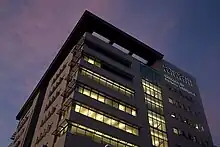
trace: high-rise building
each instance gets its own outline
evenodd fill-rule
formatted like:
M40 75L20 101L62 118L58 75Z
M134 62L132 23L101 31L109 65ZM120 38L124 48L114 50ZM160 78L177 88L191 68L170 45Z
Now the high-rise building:
M195 78L163 59L163 55L117 28L89 12L85 12L55 58L42 78L16 117L19 121L11 146L18 147L103 147L107 145L118 147L212 147L213 144L203 107L198 88Z

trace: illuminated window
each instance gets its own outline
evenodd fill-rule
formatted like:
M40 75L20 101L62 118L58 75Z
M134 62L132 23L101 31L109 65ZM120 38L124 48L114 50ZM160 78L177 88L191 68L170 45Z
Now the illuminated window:
M132 110L132 115L135 116L136 116L136 111L134 110Z
M110 99L105 99L105 104L112 106L112 100ZM130 114L131 114L131 113L130 112Z
M132 127L128 126L126 126L126 132L132 133Z
M148 118L150 126L163 131L165 132L166 131L166 127L164 117L161 115L155 113L151 111L148 111Z
M112 119L108 117L105 117L104 115L104 123L105 123L109 125L111 125L111 123Z
M97 93L93 92L91 92L91 98L97 99L98 96Z
M127 113L131 115L136 116L136 109L133 107L129 105L119 101L113 98L106 95L105 94L90 88L91 87L83 86L78 86L80 85L77 86L78 90L77 90L78 92L90 97L91 98L103 103L104 103L119 110Z
M148 105L148 109L150 109L158 113L163 114L163 104L161 100L157 99L156 98L151 96L147 94L145 94L145 101Z
M150 128L152 143L153 145L157 147L168 147L167 134L156 129L152 128Z
M142 79L143 88L145 93L147 93L147 94L152 96L158 99L162 100L161 91L161 89L157 86L153 84L152 84L146 80L144 79Z
M152 145L155 147L168 147L168 141L166 132L166 128L165 119L163 115L163 108L162 95L160 87L157 86L144 79L142 79L142 83L145 94L145 103L147 104L148 108L148 121L149 121L151 137L152 141Z
M172 118L176 118L176 117L175 113L172 113L171 116Z
M91 118L95 119L96 117L96 113L94 112L95 111L89 110L89 112L88 116ZM76 104L76 106L77 106L77 105Z
M119 110L124 111L125 111L125 106L120 104L119 105Z
M119 127L121 130L125 130L125 124L120 122L119 123Z
M132 109L128 107L126 107L126 112L130 114L132 113Z
M125 87L125 86L120 85L117 83L100 75L92 71L85 68L82 68L81 70L81 74L87 76L87 77L92 79L98 82L103 85L107 85L106 86L120 92L121 93L127 96L132 97L134 96L134 91L130 89Z
M139 133L139 131L137 127L133 126L130 124L125 123L125 122L113 117L108 115L104 115L104 113L94 109L87 106L85 106L77 102L77 104L75 106L75 112L77 112L81 114L96 120L104 123L114 127L130 133L136 135L140 134Z
M198 129L199 129L199 128L198 124L195 124L195 128Z
M86 89L84 89L83 94L89 96L90 96L90 91Z
M113 107L117 108L118 110L119 108L119 103L113 101Z
M173 133L177 134L178 136L179 132L177 128L173 128Z
M71 125L71 129L70 129L72 134L73 134L81 135L89 137L94 141L99 143L108 144L109 144L116 147L139 147L135 145L119 139L103 133L87 127L74 123L69 124Z
M112 119L112 124L111 125L117 128L119 127L119 122L116 120Z
M98 100L103 103L104 103L105 98L101 95L99 95Z
M80 107L81 106L77 105L75 107L75 112L80 112Z
M169 98L168 99L169 103L174 104L173 99Z
M93 58L93 57L86 55L84 55L83 59L89 63L94 65L98 67L101 67L101 62L98 60Z
M157 120L165 123L165 121L164 116L158 114L152 111L148 110L148 117L150 117Z
M80 108L80 113L84 115L87 115L88 113L88 109L87 109L83 107ZM77 104L76 106L78 106Z
M98 114L97 112L96 119L97 120L102 122L103 120L103 115L102 114Z

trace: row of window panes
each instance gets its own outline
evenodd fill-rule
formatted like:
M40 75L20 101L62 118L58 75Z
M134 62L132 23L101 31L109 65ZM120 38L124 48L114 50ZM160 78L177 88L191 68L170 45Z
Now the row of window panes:
M151 117L148 118L150 126L156 128L165 132L166 132L166 127L165 123L157 120Z
M165 123L165 121L164 116L161 115L154 112L150 110L148 110L148 119L150 117L161 122Z
M161 107L159 107L153 103L149 102L147 104L148 109L160 114L164 114L163 108Z
M112 116L104 115L104 113L93 109L88 107L89 106L82 106L82 104L77 103L75 107L75 112L77 112L81 114L96 120L102 122L106 124L114 127L127 132L138 136L139 134L139 132L138 128L131 125L126 124L125 122L121 121L120 120L113 117Z
M167 141L168 139L167 138L167 134L157 129L150 127L151 136L154 136Z
M152 135L151 137L153 146L156 147L168 147L168 141L165 140Z
M81 74L87 76L87 77L92 79L103 85L111 88L122 93L127 96L132 97L134 96L134 91L119 84L102 76L92 71L85 68L82 68L81 70Z
M91 98L103 103L104 103L113 107L117 109L132 115L135 116L136 116L136 109L133 107L126 105L125 103L114 100L111 100L114 98L111 98L103 93L100 92L90 88L90 87L85 86L81 86L79 87L78 88L78 92L79 92L85 95L90 97Z
M155 97L148 96L150 95L145 94L145 101L147 102L148 108L149 109L156 112L160 114L161 114L165 113L163 112L163 108L162 101L159 100L154 98Z
M163 104L161 100L156 99L153 97L147 94L145 94L145 102L150 102L158 106L158 107L162 107L163 109Z
M72 134L76 134L86 136L92 138L93 141L104 144L109 144L115 147L138 147L138 146L127 142L111 136L100 132L89 128L82 125L77 124L75 123L71 123L71 132Z
M191 113L192 115L197 116L201 113L199 112L193 111L189 105L187 106L179 101L177 100L175 100L169 97L168 100L169 103L174 105L175 107L180 108L186 111L187 112Z
M144 90L144 92L158 99L162 100L162 97L161 93L159 93L155 91L154 90L149 88L150 87L143 86Z
M142 79L142 81L143 85L150 88L151 89L152 89L157 92L161 93L161 88L160 87L155 85L144 79Z
M148 85L143 83L142 82L143 86L144 92L147 93L147 94L152 96L156 98L157 99L162 100L162 96L161 91L159 92L154 89Z
M173 128L173 133L177 135L185 137L187 139L197 143L204 146L208 146L208 141L203 141L199 140L196 136L194 136L189 133L187 133L179 129L175 128Z
M188 112L192 112L191 108L188 106L186 106L180 102L169 97L168 100L168 102L174 105L179 108L181 108Z
M89 63L94 65L98 67L101 67L101 62L98 60L91 57L87 55L85 55L84 54L83 59Z
M171 115L171 117L176 119L186 124L195 128L200 131L204 131L204 127L200 124L196 124L192 123L192 121L186 118L182 117L182 116L175 113L171 113L170 117Z

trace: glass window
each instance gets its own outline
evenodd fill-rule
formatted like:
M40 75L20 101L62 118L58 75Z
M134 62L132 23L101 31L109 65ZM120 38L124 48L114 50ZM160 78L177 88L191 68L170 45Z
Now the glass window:
M101 63L99 62L95 62L95 64L97 67L101 67Z
M84 56L84 60L87 61L89 60L88 56Z
M91 98L97 99L98 95L96 93L92 92L91 93Z
M135 135L139 135L139 133L138 129L134 128L133 129L133 134Z
M174 128L173 127L173 132L178 135L178 129Z
M83 93L83 88L81 87L79 87L78 90L80 93Z
M120 122L119 123L119 128L123 130L125 130L125 124Z
M114 146L117 146L117 141L113 140L112 139L110 144Z
M119 142L118 145L118 147L125 147L125 145Z
M132 133L132 127L131 127L127 125L126 126L126 132Z
M116 120L112 119L112 126L116 127L117 128L118 128L119 122Z
M80 112L82 114L87 116L88 114L88 109L83 107L81 107Z
M174 103L172 99L170 98L168 98L169 103L173 104Z
M97 142L100 143L106 142L104 143L111 144L113 146L119 147L119 144L122 147L138 147L135 145L127 142L113 137L102 133L86 127L84 126L73 123L70 124L73 125L76 129L77 127L77 131L76 132L80 135L82 135L87 136L93 138L91 139ZM75 134L72 132L75 132L76 131L71 131L71 133Z
M78 90L79 88L79 92L81 92L86 95L89 96L89 97L99 101L106 104L110 105L110 106L125 112L130 114L134 116L136 116L136 110L135 110L123 103L120 104L120 109L119 107L119 103L121 102L110 100L112 99L108 98L110 96L105 95L105 94L98 91L94 89L90 89L92 88L86 86L82 87L81 88L79 84Z
M134 110L132 110L132 115L135 116L136 116L136 111Z
M111 121L112 119L105 116L104 117L104 123L109 124L107 125L111 125Z
M90 58L88 61L90 64L94 64L94 60Z
M84 135L85 134L85 130L81 129L82 128L77 128L77 133L82 134L80 135Z
M108 99L105 99L105 104L107 104L111 106L112 106L112 100Z
M99 101L104 103L105 98L103 97L105 96L99 95L98 99Z
M93 135L90 131L86 131L86 136L92 137Z
M83 94L89 96L90 96L90 91L88 89L84 89Z
M76 127L75 126L71 126L71 133L75 134L76 132Z
M75 112L80 112L80 107L81 106L77 105L75 107Z
M107 145L110 141L110 139L103 137L103 142L107 143Z
M103 115L102 114L98 114L97 112L96 116L96 120L101 121L102 123L103 119Z
M126 112L130 114L132 113L132 112L131 108L127 107L126 108Z
M95 133L93 137L94 141L95 141L99 143L101 143L102 138L100 138L102 137L96 134Z
M88 116L94 119L96 118L96 114L95 116L96 113L94 111L90 110L89 110L89 112Z
M119 110L124 111L125 111L125 106L120 104L119 105Z
M119 108L119 104L117 102L113 101L113 107L114 107L118 109Z

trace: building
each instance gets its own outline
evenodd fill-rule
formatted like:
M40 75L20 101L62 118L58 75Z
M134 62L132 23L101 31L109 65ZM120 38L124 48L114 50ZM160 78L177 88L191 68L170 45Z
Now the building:
M85 12L40 81L16 117L19 123L15 133L12 138L13 140L11 146L20 147L68 147L73 146L88 147L103 147L106 145L121 147L212 147L213 144L196 81L194 77L176 67L163 59L163 55L89 12Z

